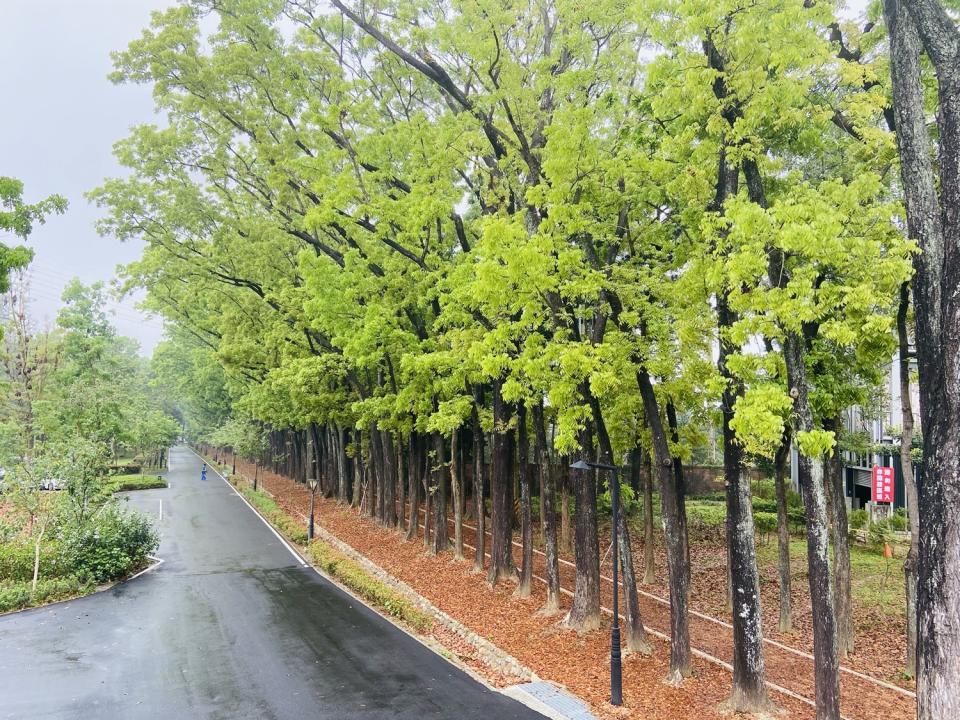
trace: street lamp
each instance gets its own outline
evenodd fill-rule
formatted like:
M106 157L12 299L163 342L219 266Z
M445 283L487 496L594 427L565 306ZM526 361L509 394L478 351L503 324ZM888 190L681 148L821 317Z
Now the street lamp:
M616 466L586 461L581 459L571 465L572 469L583 470L600 469L609 470L612 476L611 489L612 520L613 524L612 539L613 577L613 597L610 662L611 675L610 682L610 703L615 706L621 706L623 701L622 696L622 674L621 647L618 602L618 573L619 563L618 532L620 508L619 495L619 483Z
M314 538L314 510L315 494L318 487L318 479L314 478L311 478L306 481L310 490L310 511L308 531L308 542Z

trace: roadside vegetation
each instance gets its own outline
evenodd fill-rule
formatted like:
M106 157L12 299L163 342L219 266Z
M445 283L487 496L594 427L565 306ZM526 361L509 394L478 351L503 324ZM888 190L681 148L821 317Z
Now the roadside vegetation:
M40 327L30 315L30 273L20 265L2 277L0 308L5 319L0 335L0 613L85 594L144 568L159 539L148 517L125 508L115 492L166 486L160 475L168 449L181 430L154 390L148 361L138 356L135 342L116 333L108 317L106 291L101 284L85 286L73 280L64 291L62 308L53 327ZM20 223L16 226L26 235L30 228Z

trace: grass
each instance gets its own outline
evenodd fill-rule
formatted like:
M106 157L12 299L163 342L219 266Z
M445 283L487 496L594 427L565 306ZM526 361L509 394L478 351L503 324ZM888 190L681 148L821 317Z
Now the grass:
M146 474L142 475L138 473L124 475L108 476L106 486L113 493L124 491L128 491L150 489L163 488L167 487L167 483L165 479L156 475Z
M883 557L882 553L867 547L850 544L851 564L851 588L855 604L867 610L894 617L904 616L905 608L903 578L903 558L902 548L898 548L899 556L889 559ZM807 560L806 540L801 538L792 538L790 544L791 564L795 569L800 568L805 576ZM774 541L757 546L758 564L777 566L778 544Z

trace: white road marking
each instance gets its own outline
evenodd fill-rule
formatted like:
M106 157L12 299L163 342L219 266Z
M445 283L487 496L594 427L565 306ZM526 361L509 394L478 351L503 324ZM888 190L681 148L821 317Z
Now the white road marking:
M159 509L158 522L162 522L163 518L163 503L162 499L159 499Z

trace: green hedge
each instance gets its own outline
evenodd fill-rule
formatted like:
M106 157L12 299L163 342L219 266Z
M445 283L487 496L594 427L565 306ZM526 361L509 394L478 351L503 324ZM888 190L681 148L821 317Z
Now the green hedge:
M34 565L34 544L29 539L18 537L0 545L0 582L22 582L32 580ZM58 553L55 545L50 542L44 542L41 546L39 574L40 578L52 578L68 575L65 564Z
M85 595L93 591L96 587L93 583L85 582L76 577L69 577L48 579L39 581L35 593L31 593L31 582L0 583L0 613L23 609L30 606L40 605L52 601Z
M432 618L418 609L409 601L388 585L372 576L356 563L321 540L314 540L308 548L311 557L320 568L366 600L421 632L426 632L432 627Z
M106 486L109 491L114 493L118 492L150 489L167 488L167 483L164 478L154 475L144 475L134 474L111 477Z

